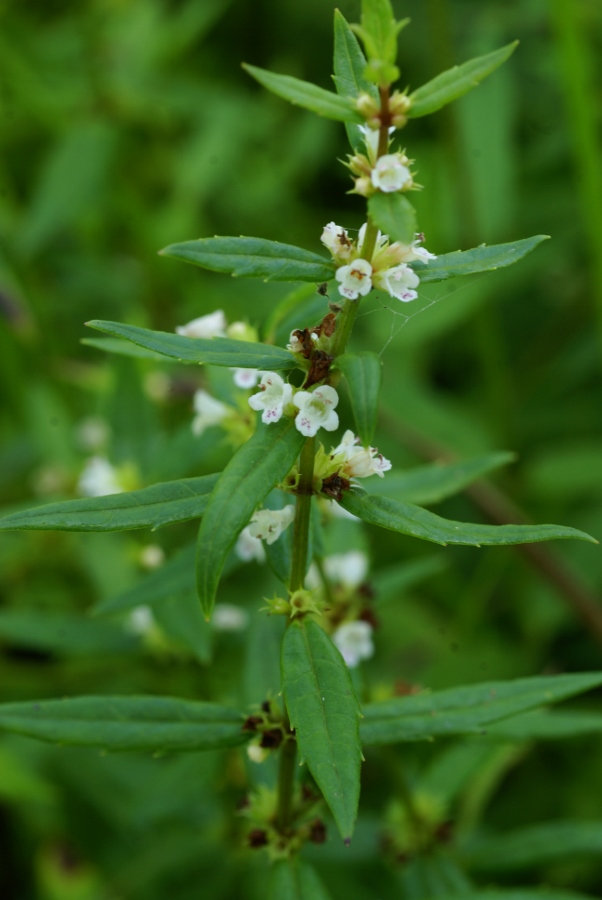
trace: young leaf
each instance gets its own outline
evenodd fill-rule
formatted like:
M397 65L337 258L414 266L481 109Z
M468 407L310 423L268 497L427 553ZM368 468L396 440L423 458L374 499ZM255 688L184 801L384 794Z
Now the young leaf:
M368 210L371 218L382 232L390 237L391 241L398 241L405 244L411 244L415 237L417 227L415 210L406 197L399 193L385 193L379 192L370 197L368 204Z
M242 731L242 717L237 711L213 703L195 702L168 697L152 696L84 696L75 698L4 704L0 705L0 729L60 744L93 747L114 751L141 750L154 752L211 750L236 746L245 742L249 736Z
M273 865L270 877L269 900L330 900L330 896L327 892L314 869L295 855L287 859L280 860Z
M353 30L360 36L364 43L370 62L375 61L382 63L394 64L397 56L397 35L410 19L396 22L390 0L362 0L362 7L361 26L353 26Z
M361 753L358 726L360 713L348 669L339 652L324 631L312 620L296 621L287 628L282 647L282 679L285 698L291 724L296 730L300 756L307 764L333 814L342 837L347 840L351 837L356 817L359 798Z
M453 544L480 546L506 545L537 542L546 540L572 538L598 543L594 538L584 532L567 526L545 525L484 525L458 522L445 519L414 505L379 496L369 495L358 488L344 493L340 503L345 509L370 524L444 545Z
M527 239L505 244L489 246L484 245L467 251L457 251L439 256L427 264L417 261L410 264L419 276L421 283L441 281L455 277L491 271L511 265L524 257L543 241L549 239L547 235L539 235Z
M247 525L257 506L262 503L271 490L290 470L303 445L304 438L296 428L294 419L282 418L277 424L259 424L258 430L237 452L220 475L207 505L199 533L197 548L197 586L202 609L206 617L210 617L214 604L217 587L226 557L241 530Z
M71 500L49 504L9 515L0 521L0 530L47 530L93 532L131 530L149 527L155 529L167 524L202 517L210 495L217 482L218 474L157 484L140 490L98 497Z
M338 94L344 97L356 99L361 93L366 93L378 102L378 91L373 83L367 80L364 75L367 62L355 35L340 10L335 10L334 19L334 74L333 78ZM349 123L345 123L347 134L352 148L357 152L362 150L364 142L362 135L357 126Z
M299 281L322 282L333 278L335 269L333 263L321 256L298 247L260 238L238 237L217 237L205 238L170 245L159 252L161 255L180 260L214 271L245 277L260 277L267 281Z
M585 692L602 684L602 673L586 673L517 679L505 682L492 682L405 697L363 707L364 718L361 724L361 738L364 745L382 744L429 739L437 736L477 734L488 724Z
M205 364L221 366L264 369L270 371L293 369L296 362L288 351L271 345L218 337L208 339L187 337L182 335L161 332L119 323L97 320L86 322L87 326L133 343L163 356L169 357L185 364Z
M442 73L410 94L409 98L411 105L407 115L411 117L420 117L434 112L456 99L462 96L475 87L488 75L494 71L511 56L518 45L518 41L514 42L488 54L475 58Z
M374 435L376 424L382 375L382 365L378 355L368 351L362 351L356 354L346 354L336 359L336 364L341 370L347 380L356 430L364 446L369 446Z
M243 64L244 69L263 86L277 95L293 104L311 111L321 116L343 122L362 124L364 120L357 111L352 100L333 93L311 83L293 77L275 73L247 64Z

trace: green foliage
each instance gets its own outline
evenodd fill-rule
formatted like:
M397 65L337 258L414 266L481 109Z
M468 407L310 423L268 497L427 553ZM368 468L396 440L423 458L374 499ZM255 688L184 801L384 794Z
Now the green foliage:
M369 199L368 210L371 217L383 233L388 235L392 241L399 241L406 244L411 244L414 239L417 228L415 210L405 196L398 193L376 193Z
M313 868L305 863L298 860L281 860L274 865L271 873L269 895L270 900L329 900L329 896Z
M427 265L420 262L415 262L411 265L419 275L422 283L440 281L456 277L484 272L493 271L513 264L529 253L543 241L547 240L548 236L540 235L534 237L503 245L478 247L468 251L459 251L442 255Z
M363 120L356 110L352 101L314 85L293 77L274 73L243 63L243 68L264 87L293 104L309 110L321 116L343 122L361 124Z
M373 83L365 78L366 60L355 35L341 12L336 8L334 16L334 45L333 78L337 93L346 98L356 98L362 93L366 93L376 101L378 97L378 93ZM363 143L363 139L357 127L346 122L345 125L350 144L355 151L361 150Z
M337 365L343 373L347 382L348 386L356 431L364 446L369 446L375 433L382 376L382 365L379 357L375 354L368 351L364 351L357 354L346 354L337 359Z

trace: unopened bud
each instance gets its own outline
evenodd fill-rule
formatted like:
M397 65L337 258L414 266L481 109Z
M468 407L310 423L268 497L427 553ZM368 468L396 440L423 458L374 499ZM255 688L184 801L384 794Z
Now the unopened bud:
M352 192L365 197L371 196L376 191L369 176L363 176L355 180L354 188Z
M365 92L358 96L356 103L356 108L358 112L368 120L369 120L377 116L379 112L379 107L378 103L371 95Z

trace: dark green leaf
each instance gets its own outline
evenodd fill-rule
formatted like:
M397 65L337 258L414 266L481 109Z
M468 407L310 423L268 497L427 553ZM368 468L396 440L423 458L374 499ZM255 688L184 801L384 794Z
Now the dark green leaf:
M569 858L589 856L599 859L602 853L602 821L555 821L517 829L507 834L499 834L475 843L473 847L468 847L464 856L470 867L480 871L513 871L545 865Z
M382 376L382 364L379 356L369 351L361 351L356 354L346 354L336 359L336 364L341 370L347 380L356 430L364 446L369 446L372 440L376 426L380 391Z
M270 877L269 900L330 900L330 896L327 892L314 869L306 863L294 856L289 859L277 861L273 866Z
M378 91L373 83L365 79L366 59L355 35L340 10L335 10L334 19L334 80L337 93L346 98L356 99L361 93L367 93L378 103ZM363 136L356 125L345 123L348 136L352 148L357 152L363 150L364 142Z
M90 327L146 348L157 354L188 364L207 364L221 366L264 369L269 371L292 369L296 364L291 354L284 349L265 344L246 342L232 339L216 337L210 339L192 338L181 335L155 331L125 324L96 320L86 323Z
M602 673L585 673L517 679L512 681L486 683L400 698L364 707L361 728L362 744L368 745L420 740L444 735L477 734L488 724L585 692L602 684Z
M546 525L485 525L457 522L445 519L414 505L379 496L369 495L359 489L354 489L343 494L340 504L350 512L370 524L444 545L455 544L478 546L491 546L530 543L548 540L573 538L598 543L595 539L586 533L566 526Z
M226 557L241 530L247 525L257 506L261 504L273 487L284 478L291 468L303 445L304 438L296 428L294 419L282 418L278 423L266 425L260 423L256 432L233 456L220 476L208 502L199 533L197 549L197 586L202 608L206 617L210 617L214 604L217 587Z
M411 117L418 117L432 113L465 94L480 83L485 77L494 71L511 56L518 45L518 40L502 48L482 56L475 58L442 73L410 94L411 105L407 115Z
M244 69L263 86L280 97L295 105L309 110L321 116L343 122L362 124L364 120L357 111L352 100L323 89L318 86L293 77L275 73L243 63Z
M368 210L371 218L382 232L390 237L391 241L396 241L410 245L415 237L417 229L415 209L402 193L387 193L377 192L368 200Z
M295 621L287 628L282 647L282 677L284 693L291 724L296 730L300 756L307 764L333 814L341 835L346 839L352 835L359 799L361 751L359 741L359 709L348 670L339 652L324 631L313 620Z
M550 238L545 235L538 235L533 237L505 244L489 246L484 245L467 251L457 251L439 256L427 264L417 261L410 264L419 276L421 283L441 281L455 277L491 271L512 265L530 252L543 241Z
M237 711L212 703L195 702L160 696L105 697L86 696L76 698L5 704L0 705L0 729L60 744L96 747L112 751L125 750L141 750L158 752L211 750L235 746L244 743L248 736L242 730L242 717Z
M49 504L9 515L0 521L0 530L112 531L129 530L148 527L155 529L167 524L202 517L210 495L220 476L216 474L154 485L140 490L99 497L78 499Z

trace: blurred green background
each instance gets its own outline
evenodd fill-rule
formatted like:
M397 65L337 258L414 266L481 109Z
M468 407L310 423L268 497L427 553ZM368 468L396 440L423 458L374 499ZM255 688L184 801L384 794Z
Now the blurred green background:
M240 68L241 60L330 86L333 4L320 0L93 0L79 3L4 0L0 5L0 488L4 512L73 495L86 460L96 452L127 468L133 486L218 470L230 448L218 431L194 440L190 432L192 393L208 383L202 371L110 357L80 343L87 319L110 319L166 330L217 309L259 327L288 286L218 277L156 256L167 243L213 234L252 234L320 250L320 230L331 219L353 230L362 224L363 200L349 195L344 128L301 111L258 89ZM448 499L436 509L449 518L504 517L508 498L535 521L568 524L602 537L602 237L601 108L602 4L588 0L395 0L395 11L413 22L400 36L402 83L417 86L451 65L519 38L521 44L509 63L468 96L429 119L412 122L401 136L425 189L414 197L429 250L439 253L544 233L551 239L516 267L476 279L431 285L416 304L389 309L368 298L353 341L382 353L385 374L378 446L397 467L506 449L518 459L496 479L497 492ZM265 869L237 845L241 844L231 815L251 776L239 758L109 758L4 737L0 741L0 896L17 900L99 900L243 896L232 880L247 871L244 896L263 896ZM192 623L171 620L153 644L125 631L118 621L89 619L89 608L133 586L144 574L144 547L159 545L167 556L194 539L194 527L180 524L156 535L7 534L0 539L0 694L3 701L92 692L151 692L257 703L277 680L277 645L272 631L254 623L244 666L254 681L245 692L239 685L245 635L208 632L191 639ZM383 609L376 658L366 666L367 690L390 690L395 681L437 688L487 679L600 668L602 634L602 555L593 544L553 544L535 561L512 549L446 550L445 569ZM599 829L589 852L491 874L500 883L551 884L602 892L601 739L592 737L529 750L498 764L486 808L485 832L574 817ZM347 876L334 851L322 870L336 897L371 897L368 885L398 885L389 871L362 862ZM252 564L225 581L221 601L242 603L253 613L274 585L264 570ZM380 532L365 538L375 568L432 553L428 546ZM365 804L376 816L384 802L378 774L367 760ZM338 6L350 22L359 18L359 0L342 0ZM410 773L420 772L420 751L410 750ZM214 373L212 390L228 390Z

